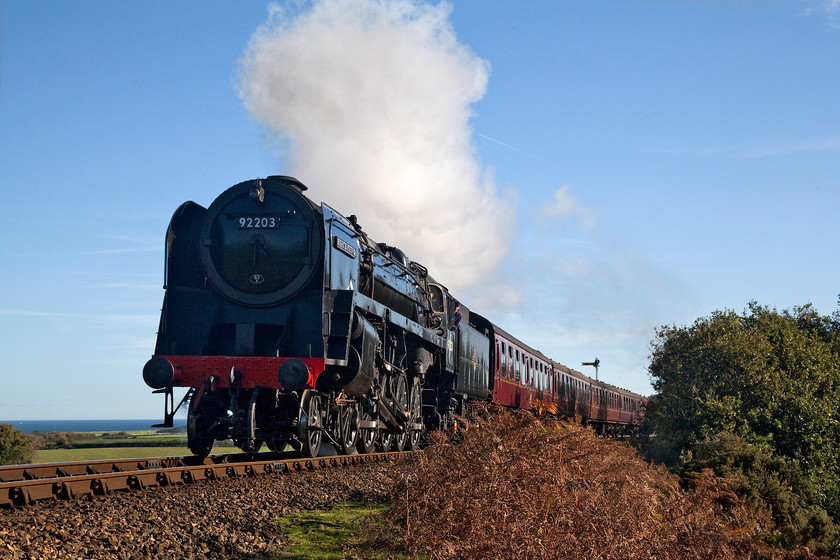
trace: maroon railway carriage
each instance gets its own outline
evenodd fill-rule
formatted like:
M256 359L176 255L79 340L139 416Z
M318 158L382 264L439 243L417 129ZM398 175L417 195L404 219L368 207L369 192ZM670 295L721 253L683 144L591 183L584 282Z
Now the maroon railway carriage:
M493 334L491 340L492 388L491 393L493 402L509 407L531 410L538 407L561 416L580 417L583 422L594 426L602 434L619 435L628 433L641 423L645 402L644 398L634 393L591 378L552 360L493 324Z

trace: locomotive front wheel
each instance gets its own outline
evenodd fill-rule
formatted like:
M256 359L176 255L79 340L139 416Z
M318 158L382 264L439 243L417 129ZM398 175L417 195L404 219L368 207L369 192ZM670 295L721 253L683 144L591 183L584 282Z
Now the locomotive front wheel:
M209 414L206 410L207 402L204 407L200 407L200 392L195 392L190 400L188 411L187 426L188 447L192 453L200 457L207 457L212 449L214 442L214 438L206 434L213 421L212 417L208 419Z
M317 457L320 450L322 435L322 407L321 396L307 392L303 399L301 416L299 420L300 433L302 445L301 453L304 457L313 458Z
M346 455L350 455L356 452L356 448L359 437L359 404L355 401L354 403L341 407L338 412L339 430L339 453Z
M261 449L263 442L253 437L256 430L257 422L256 413L257 395L257 391L255 391L249 403L246 420L248 431L252 437L241 440L235 440L234 444L246 453L255 454Z

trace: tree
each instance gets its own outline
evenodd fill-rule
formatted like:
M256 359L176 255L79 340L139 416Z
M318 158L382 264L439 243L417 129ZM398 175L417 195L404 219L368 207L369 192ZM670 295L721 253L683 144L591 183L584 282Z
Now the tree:
M24 434L8 424L0 424L0 464L27 464L32 462L35 454L34 448Z
M649 371L657 394L647 414L648 428L656 434L651 451L654 458L676 467L690 464L697 446L714 440L722 434L734 435L748 445L768 450L802 475L814 489L820 506L826 509L836 521L840 520L840 401L840 312L828 317L821 316L809 305L779 312L752 302L742 315L729 311L717 311L687 327L663 327L657 330Z

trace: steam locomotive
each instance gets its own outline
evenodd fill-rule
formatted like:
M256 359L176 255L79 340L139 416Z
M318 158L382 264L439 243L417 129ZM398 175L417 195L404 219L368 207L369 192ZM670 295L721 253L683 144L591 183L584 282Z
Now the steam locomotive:
M307 457L316 457L326 441L342 454L418 448L427 430L452 430L472 398L525 409L543 408L561 415L576 415L603 432L626 432L640 423L644 397L592 379L550 359L461 304L421 264L412 261L398 248L371 240L353 215L345 217L326 204L318 205L304 195L307 187L293 177L272 176L238 183L219 196L208 208L187 201L175 211L166 234L164 299L154 356L143 367L144 382L164 397L164 422L158 426L172 426L175 413L187 403L188 446L195 455L208 456L216 440L231 440L245 452L255 453L264 445L276 452L290 445ZM188 388L176 406L174 387Z

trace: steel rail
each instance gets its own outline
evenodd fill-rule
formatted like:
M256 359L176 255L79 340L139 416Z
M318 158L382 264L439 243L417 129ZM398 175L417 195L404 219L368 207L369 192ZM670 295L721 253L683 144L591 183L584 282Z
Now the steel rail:
M155 486L171 486L194 483L206 480L221 480L261 475L312 471L381 462L388 462L412 452L389 452L355 455L340 455L311 458L288 458L288 454L269 453L256 455L238 454L209 456L203 460L195 457L172 457L141 459L24 465L0 467L0 507L8 508L31 505L43 500L72 499L87 495L106 495L115 491L138 490Z

